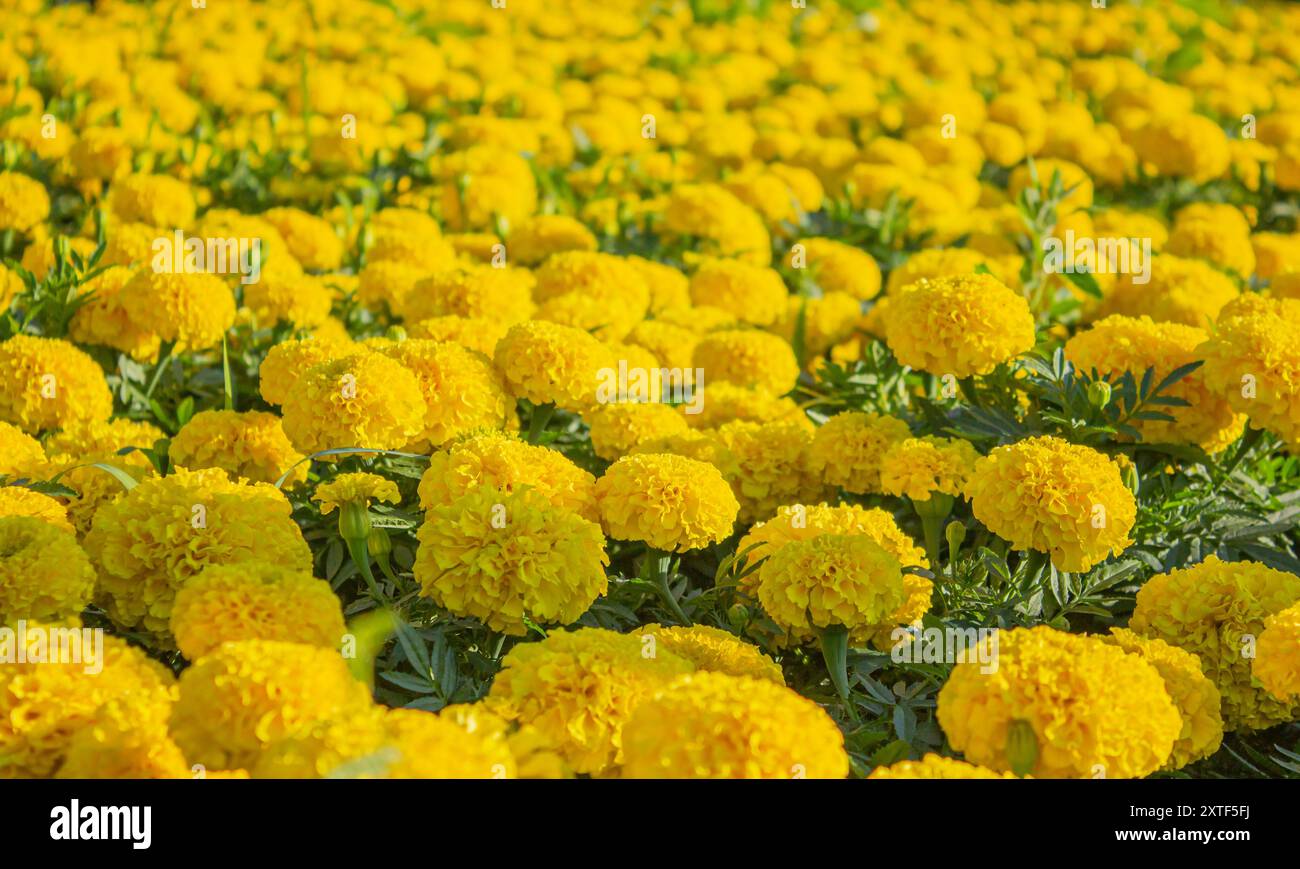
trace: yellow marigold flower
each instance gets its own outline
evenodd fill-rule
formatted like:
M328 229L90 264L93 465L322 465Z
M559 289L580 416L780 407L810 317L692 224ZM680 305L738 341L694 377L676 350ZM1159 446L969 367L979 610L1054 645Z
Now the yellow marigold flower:
M665 649L650 658L643 655L641 638L596 628L585 628L572 632L557 631L538 642L519 643L506 656L490 690L489 700L500 702L521 725L530 726L580 774L599 774L623 762L622 730L639 704L676 679L693 671L692 663Z
M283 402L283 427L293 446L306 454L342 447L400 450L420 435L425 428L426 405L420 380L415 373L388 356L368 350L321 363L308 369L290 389Z
M781 685L786 683L780 666L755 646L722 629L701 625L685 627L650 624L632 631L633 636L653 637L650 654L656 654L659 646L691 662L697 670L765 680Z
M440 715L411 709L393 709L385 714L385 724L393 755L391 762L385 764L384 777L399 779L489 779L514 778L518 776L517 764L507 741L471 731Z
M1127 370L1140 382L1146 369L1155 368L1154 382L1159 383L1174 370L1203 358L1198 347L1210 337L1203 329L1178 323L1156 323L1148 317L1134 318L1115 315L1097 322L1068 340L1065 345L1066 357L1076 369L1086 374L1093 372L1114 383ZM1188 401L1188 407L1166 407L1160 409L1175 421L1139 420L1135 424L1144 441L1159 443L1193 443L1213 453L1224 449L1240 435L1245 421L1242 415L1235 413L1223 391L1210 389L1203 370L1195 370L1164 391L1166 395Z
M32 517L73 534L74 528L69 520L66 507L54 498L24 486L7 485L0 488L0 518L14 516Z
M649 311L655 314L673 308L690 307L689 279L674 267L637 256L624 257L624 262L638 273L646 284L650 292Z
M17 427L7 422L0 421L0 474L12 475L19 474L44 460L46 454L38 441Z
M928 753L919 761L906 760L897 762L887 767L878 766L868 775L869 779L1016 779L1015 774L1008 772L999 773L985 767L932 753Z
M329 222L317 216L296 208L272 208L259 216L275 227L283 237L290 253L305 269L316 271L337 269L342 262L344 251L343 243Z
M215 769L252 768L268 746L307 727L368 708L372 702L365 685L353 677L339 652L306 644L266 640L252 640L224 643L186 669L179 680L179 695L171 720L172 735L189 760Z
M382 312L385 307L393 315L403 311L407 300L416 285L429 274L429 270L423 266L392 260L375 260L371 259L358 273L357 297L362 304L373 310Z
M783 504L817 502L826 496L828 490L812 463L811 448L813 437L805 426L790 418L763 423L739 421L727 423L717 430L716 436L724 449L719 453L720 468L740 503L739 522L746 523L768 518Z
M487 485L507 494L526 487L546 498L555 507L571 511L591 521L598 521L594 478L560 453L545 447L526 443L511 435L497 432L482 432L467 437L430 456L430 465L421 478L418 491L421 507L425 509L448 505L465 494Z
M0 516L0 589L0 625L22 619L55 620L79 614L89 600L96 581L95 569L71 532L36 516L8 513Z
M1075 163L1058 159L1043 159L1035 162L1037 181L1036 185L1046 191L1055 175L1059 175L1065 195L1058 204L1058 213L1062 215L1090 207L1093 203L1094 190L1092 180L1084 169ZM1024 190L1035 185L1034 175L1029 164L1016 168L1009 177L1007 192L1011 201L1017 201Z
M1164 249L1166 253L1182 257L1201 259L1221 268L1231 271L1242 277L1248 277L1255 272L1255 255L1249 236L1225 233L1221 225L1207 220L1179 220L1170 234Z
M820 706L787 688L764 679L705 672L684 677L662 693L640 704L623 729L625 763L621 775L626 778L742 778L747 779L844 778L850 769L840 730Z
M637 454L618 459L596 483L595 488L603 526L611 537L623 540L642 540L656 550L678 552L701 548L722 540L731 534L740 506L719 470L712 465L674 455Z
M541 263L553 254L569 251L595 252L597 245L596 238L587 227L572 217L560 215L539 215L527 219L513 229L508 239L510 256L525 266L534 266Z
M1211 327L1222 308L1240 294L1231 278L1202 261L1177 257L1166 253L1151 258L1149 282L1136 284L1134 274L1119 274L1112 290L1105 295L1091 316L1096 319L1116 314L1132 317L1147 316L1158 322L1171 322L1204 328Z
M796 384L799 374L798 362L790 345L780 337L763 331L744 329L729 329L706 334L695 346L693 353L694 367L703 368L706 382L721 382L750 388L776 396L790 392Z
M1253 295L1247 295L1225 307L1212 337L1197 349L1197 355L1205 359L1204 380L1211 392L1223 396L1234 411L1248 415L1255 426L1273 431L1291 444L1300 444L1300 299L1274 299Z
M328 515L340 506L350 503L357 503L368 507L373 500L394 504L400 503L400 493L395 483L374 473L342 473L329 482L318 485L312 498L319 503L321 515Z
M450 341L491 358L497 343L507 332L510 324L494 319L464 317L456 315L442 315L428 318L406 325L408 337L414 339L424 339L443 342Z
M141 223L152 227L183 228L189 227L195 218L196 204L189 185L175 178L162 175L134 174L114 181L107 196L107 205L113 216L122 222Z
M1227 137L1217 123L1202 115L1187 113L1171 117L1165 114L1133 133L1132 145L1139 160L1153 165L1159 175L1186 177L1201 184L1219 177L1227 171L1231 161Z
M909 497L912 501L926 501L935 493L960 496L979 456L973 446L966 440L929 436L917 438L907 438L888 447L879 464L880 488L886 494Z
M811 639L827 627L842 626L848 630L851 642L863 644L882 627L892 627L894 614L904 607L908 598L899 560L866 535L823 534L813 537L789 542L772 553L759 569L756 591L764 610L790 638L799 641Z
M881 288L881 271L871 254L852 246L829 238L810 238L799 241L803 248L803 265L796 263L796 267L807 267L824 292L843 292L860 301L869 300L877 296ZM798 254L797 248L792 257Z
M803 317L803 336L805 357L821 357L834 346L851 337L862 315L861 303L845 292L830 292L819 297L809 298L794 296L788 298L787 310L782 319L771 330L792 344L799 325L799 319Z
M663 225L669 235L697 239L699 243L698 250L702 253L739 259L756 265L765 266L771 262L771 240L761 216L722 186L713 184L675 186L671 192L663 214Z
M4 265L0 263L0 313L7 311L14 299L25 290L25 285L18 273Z
M506 390L500 377L487 357L454 343L409 338L382 352L400 363L415 375L422 391L425 407L423 430L407 444L407 448L420 453L439 446L460 435L481 428L503 428L515 415L515 402Z
M1136 501L1123 482L1118 464L1100 452L1050 436L1041 436L998 447L977 462L965 489L975 518L1018 550L1033 550L1050 554L1053 564L1062 571L1084 572L1111 555L1117 555L1133 542L1127 537L1136 520Z
M343 778L375 777L397 758L387 726L385 709L378 706L351 706L336 717L313 721L268 744L258 755L250 771L253 778L283 778L310 779L330 777Z
M829 485L842 488L846 491L859 494L882 491L882 464L888 450L912 437L910 430L905 422L894 417L872 413L852 411L835 415L815 431L810 449L811 468Z
M690 296L693 304L712 306L728 312L742 322L760 326L772 325L785 314L788 292L779 273L772 269L734 260L720 259L707 259L701 263L690 280Z
M1024 298L987 273L925 281L901 288L890 296L890 307L885 325L887 343L903 365L938 375L951 374L960 378L989 373L997 366L1031 349L1035 340L1033 316Z
M1143 659L1158 671L1170 696L1182 717L1182 729L1175 743L1167 768L1176 769L1211 755L1219 749L1223 735L1220 694L1213 682L1202 672L1200 659L1195 655L1159 639L1146 638L1124 628L1112 628L1110 634L1101 639Z
M736 325L738 321L734 315L715 307L706 305L694 306L687 305L683 307L673 307L656 312L654 321L688 329L700 335L722 328Z
M1264 632L1259 635L1255 658L1252 663L1252 674L1269 693L1283 702L1295 701L1300 693L1300 602L1267 617L1264 621Z
M50 209L50 200L43 184L21 173L6 171L0 173L0 231L12 229L25 234L47 221Z
M176 593L169 624L178 649L188 660L195 661L214 651L224 642L252 640L274 640L312 645L330 649L338 648L345 632L341 603L328 584L306 572L254 561L244 563L208 566Z
M526 321L535 311L531 284L526 272L518 270L483 266L435 272L417 281L400 301L397 312L408 322L415 322L437 316L451 315L489 319L510 325Z
M527 633L527 619L542 624L568 624L577 620L608 587L604 567L608 562L599 526L574 513L554 507L543 495L526 489L506 494L486 484L446 505L430 507L417 535L420 542L414 569L424 595L454 614L479 618L493 630L521 636Z
M935 281L942 278L964 277L974 275L979 266L984 265L1000 277L999 272L984 254L967 248L929 248L915 253L901 265L890 272L887 284L887 296L891 297L901 289L924 280Z
M78 306L69 324L68 336L78 343L103 345L126 352L138 361L151 361L157 358L160 345L159 337L131 320L122 304L121 291L133 274L128 268L112 267L82 284L79 290L92 298Z
M792 421L811 433L813 425L806 415L793 400L787 397L776 397L766 392L723 382L714 382L703 389L696 385L696 404L699 408L699 413L685 414L688 424L694 429L714 429L732 421L767 422L781 420Z
M169 476L147 478L116 500L99 508L84 544L100 576L96 597L117 625L158 633L163 644L176 591L208 564L237 564L255 560L294 569L310 569L311 553L291 515L291 505L281 492L269 484L232 483L222 469L178 470Z
M305 457L296 451L283 431L280 418L272 413L251 411L242 413L228 410L206 410L195 414L171 440L169 455L174 464L191 469L220 468L228 473L232 479L245 479L254 482L276 483L284 473L290 473L287 484L306 481L306 468L298 464Z
M646 320L634 326L626 339L629 344L646 350L653 355L658 363L664 366L681 370L686 383L694 383L694 375L692 355L699 336L696 332L658 320ZM629 371L634 367L629 359Z
M0 420L14 424L30 434L108 419L112 410L112 397L100 367L90 356L68 341L22 334L18 334L0 343Z
M340 342L315 338L276 343L268 351L259 368L259 390L263 399L274 405L281 405L302 377L315 365L336 359L345 354L349 348Z
M579 412L594 405L601 369L616 369L613 351L589 334L579 329L542 321L529 321L513 326L498 343L494 355L495 363L513 394L537 404L553 403L564 409Z
M1166 690L1159 671L1143 659L1093 637L1071 634L1045 626L1000 631L983 642L995 645L996 670L972 658L957 665L939 694L937 717L952 746L973 762L997 771L1016 770L1022 763L1035 778L1134 778L1148 775L1165 765L1182 728L1182 718ZM1027 735L1037 744L1032 753L1023 751Z
M39 624L28 622L27 631L37 628L50 632L51 639L82 655L78 661L6 663L0 670L0 761L0 778L42 778L51 776L63 761L75 734L94 724L103 705L117 698L124 698L133 708L165 711L175 693L175 682L169 670L147 657L143 651L112 635L103 636L102 656L86 646L79 624ZM55 636L54 631L71 632Z
M172 704L170 696L162 692L133 691L125 695L110 699L96 710L90 721L73 732L68 744L65 759L54 777L62 779L174 779L191 777L191 769L180 749L168 734L167 723Z
M1137 593L1137 604L1128 628L1144 636L1159 639L1199 656L1202 670L1214 681L1221 695L1224 730L1255 731L1295 718L1300 712L1300 701L1295 698L1280 700L1252 680L1252 662L1248 654L1265 628L1265 619L1300 601L1300 577L1259 564L1246 562L1226 563L1211 555L1203 563L1153 576Z
M42 230L35 230L33 242L24 251L20 265L32 273L37 280L45 280L55 267L58 259L56 248L60 241L66 241L69 253L78 254L86 262L96 249L95 241L87 238L68 238L61 236L50 238L45 237ZM75 271L75 264L68 259L69 267Z
M1272 279L1283 274L1300 274L1300 233L1287 234L1268 232L1255 233L1250 238L1256 260L1255 274L1262 279ZM0 307L4 307L1 300Z
M334 292L321 278L306 274L263 274L260 280L244 287L244 302L267 326L279 322L286 322L301 328L317 327L328 319L334 298Z
M596 455L608 461L615 461L646 441L686 432L689 427L684 416L671 406L656 402L623 402L610 404L599 404L583 415L590 428L591 443Z
M234 300L230 290L218 277L207 273L184 273L156 272L149 268L138 269L121 290L120 302L129 320L140 328L167 341L175 341L182 349L203 350L220 344L224 333L235 323L236 313Z

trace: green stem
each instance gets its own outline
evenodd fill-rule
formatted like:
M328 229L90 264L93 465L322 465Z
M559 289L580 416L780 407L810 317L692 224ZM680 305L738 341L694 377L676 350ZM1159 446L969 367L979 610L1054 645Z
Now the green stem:
M555 406L552 402L534 406L530 415L527 442L536 445L555 411Z
M927 500L913 500L913 507L921 520L927 557L930 562L930 569L938 575L941 569L941 543L943 531L943 524L951 513L954 502L953 496L935 491Z
M351 557L361 573L371 593L375 600L387 606L389 602L379 589L371 568L369 555L364 538L344 539Z
M169 344L161 355L145 394L146 399L152 398L154 392L161 380L163 374L167 368L172 358L173 345Z
M653 581L661 597L678 621L685 626L691 626L693 623L683 610L672 592L669 582L670 576L671 556L651 549L646 553L647 565L653 574Z

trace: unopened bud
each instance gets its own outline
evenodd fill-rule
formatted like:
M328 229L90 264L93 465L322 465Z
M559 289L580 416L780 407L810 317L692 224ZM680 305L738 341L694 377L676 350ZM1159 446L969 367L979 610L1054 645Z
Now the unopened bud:
M945 528L945 536L949 549L949 559L955 559L966 536L967 530L963 522L957 521L951 521Z
M370 533L372 526L368 509L364 503L350 502L342 505L340 509L339 526L340 535L347 541L359 541L366 540Z
M1010 722L1007 732L1006 753L1012 772L1021 777L1029 775L1035 767L1038 755L1038 740L1031 724L1023 719L1015 719Z
M389 554L392 550L391 538L385 528L373 527L367 537L367 549L370 554L377 557Z
M1108 382L1101 380L1091 382L1087 390L1089 402L1095 407L1099 409L1105 408L1111 399L1112 391L1112 387Z

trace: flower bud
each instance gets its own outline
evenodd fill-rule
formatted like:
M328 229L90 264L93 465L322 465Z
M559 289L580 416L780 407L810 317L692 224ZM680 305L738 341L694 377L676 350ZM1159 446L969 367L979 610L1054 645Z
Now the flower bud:
M945 531L945 536L949 549L949 559L955 558L967 534L967 530L964 523L955 520L947 524Z
M371 529L371 521L368 509L364 502L351 502L341 505L339 520L339 533L346 541L364 541L369 536Z
M1112 393L1112 388L1110 384L1103 380L1097 380L1092 382L1088 387L1087 392L1089 402L1098 409L1102 409L1109 403Z
M1038 753L1038 740L1031 724L1023 719L1015 719L1009 723L1007 732L1006 753L1011 770L1018 776L1023 777L1031 773L1036 764Z
M373 556L380 557L391 553L392 549L391 539L386 529L378 527L372 527L366 539L368 552Z

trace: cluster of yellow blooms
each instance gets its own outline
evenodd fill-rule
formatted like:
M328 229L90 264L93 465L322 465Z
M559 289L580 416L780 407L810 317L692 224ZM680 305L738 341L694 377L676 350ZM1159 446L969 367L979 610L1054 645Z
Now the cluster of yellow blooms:
M815 4L739 3L725 16L688 0L445 2L441 0L71 4L0 0L0 562L0 777L566 777L842 778L872 765L840 728L834 644L885 652L945 614L934 602L969 530L992 561L1012 552L1066 585L1144 539L1133 452L1157 444L1171 462L1238 463L1261 437L1275 450L1300 451L1300 47L1300 10L1280 3L1226 4L1216 17L1171 0L1098 9L1072 2ZM1142 578L1129 626L1089 635L1038 623L999 631L954 661L934 714L956 758L919 751L870 778L1142 777L1214 756L1225 735L1300 720L1300 576L1260 563L1207 558ZM399 667L427 627L466 639L483 688L404 709L383 701L350 616L376 607L402 620ZM1160 404L1108 428L1055 425L1042 393L1021 388L1054 356L1068 376L1090 381L1091 412L1109 411L1125 377L1171 382ZM107 629L97 667L16 656L15 638ZM1016 418L1019 431L967 438L953 408L979 403L989 418ZM787 685L821 642L831 682ZM1064 269L1040 254L1066 239ZM679 626L646 616L658 598Z

